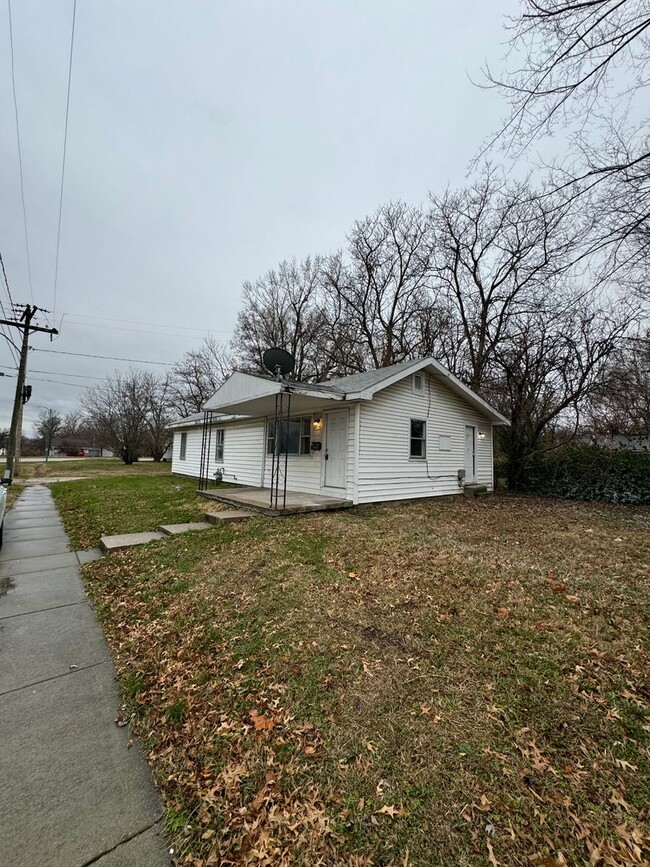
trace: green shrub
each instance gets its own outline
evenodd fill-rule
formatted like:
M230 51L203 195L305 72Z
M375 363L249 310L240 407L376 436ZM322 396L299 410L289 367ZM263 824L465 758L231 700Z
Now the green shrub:
M583 445L572 445L548 452L533 458L526 476L526 488L529 492L544 496L628 504L650 504L650 455L622 449L613 451L599 446Z

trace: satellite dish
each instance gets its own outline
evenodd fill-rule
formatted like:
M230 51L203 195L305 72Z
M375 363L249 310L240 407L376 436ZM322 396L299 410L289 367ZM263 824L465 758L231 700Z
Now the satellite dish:
M293 371L295 366L295 359L290 353L281 348L274 347L266 350L263 355L263 365L274 375L279 378L285 377Z

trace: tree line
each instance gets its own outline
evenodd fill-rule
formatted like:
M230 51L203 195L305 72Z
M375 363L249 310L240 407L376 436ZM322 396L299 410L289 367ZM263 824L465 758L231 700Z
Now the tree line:
M485 72L483 86L498 88L510 101L510 114L482 150L465 187L431 194L423 205L391 201L352 225L340 250L285 261L245 285L233 339L226 345L209 338L177 362L164 380L136 371L116 375L105 385L89 390L83 400L85 418L129 461L145 448L159 456L171 418L196 413L233 368L263 374L262 353L271 345L283 346L296 357L295 378L316 381L432 355L509 418L512 426L499 432L510 487L522 488L531 460L584 428L606 432L647 433L649 426L647 301L650 240L650 145L646 93L648 79L650 17L644 0L598 0L582 5L563 0L523 0L521 11L508 24L514 71ZM519 179L518 161L559 131L562 150L548 160L541 180ZM489 163L500 153L501 168Z

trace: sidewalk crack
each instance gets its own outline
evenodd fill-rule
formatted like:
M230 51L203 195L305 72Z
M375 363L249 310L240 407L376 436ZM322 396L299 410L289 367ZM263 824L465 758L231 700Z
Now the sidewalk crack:
M158 825L162 818L162 810L159 816L151 823L142 829L137 831L120 841L114 846L102 852L96 856L80 865L80 867L88 867L107 855L115 851L123 845L133 840L142 834Z

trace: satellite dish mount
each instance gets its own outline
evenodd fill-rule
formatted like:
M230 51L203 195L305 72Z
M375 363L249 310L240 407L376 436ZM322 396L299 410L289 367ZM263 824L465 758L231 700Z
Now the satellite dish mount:
M295 359L289 352L281 348L273 347L266 350L263 355L263 363L267 370L275 376L278 382L292 373L295 367Z

